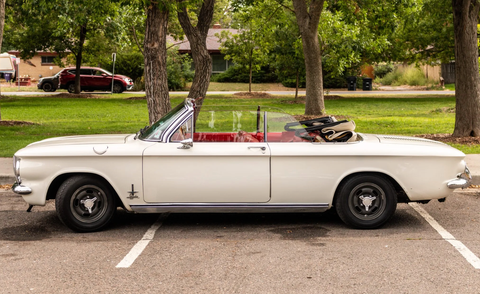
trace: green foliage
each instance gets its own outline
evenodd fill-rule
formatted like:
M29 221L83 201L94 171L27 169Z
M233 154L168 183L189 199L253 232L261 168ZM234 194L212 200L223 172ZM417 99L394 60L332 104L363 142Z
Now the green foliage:
M391 72L395 69L395 66L393 64L389 63L381 63L383 64L378 64L374 66L374 73L376 78L382 78L386 75Z
M375 82L385 85L399 86L399 85L422 86L436 83L435 81L427 79L425 75L421 69L417 67L408 67L406 68L396 68L391 72L387 73L383 78L376 78Z
M212 75L211 81L216 82L224 82L245 83L249 83L249 75L248 68L238 65L230 67L225 72L217 74ZM254 72L253 71L252 80L253 83L264 83L275 82L277 81L277 77L274 70L268 66L264 66Z
M185 88L187 82L192 81L194 74L192 67L192 61L190 56L185 54L181 55L175 50L167 50L167 68L168 86L169 90L177 90Z

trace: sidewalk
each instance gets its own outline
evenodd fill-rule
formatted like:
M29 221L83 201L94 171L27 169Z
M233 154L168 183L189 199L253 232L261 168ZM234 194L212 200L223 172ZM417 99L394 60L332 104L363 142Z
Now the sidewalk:
M8 158L0 157L0 185L7 184L13 184L15 181L13 170L13 162L12 158ZM466 161L471 173L473 178L472 183L474 185L480 185L480 154L467 154L466 157Z

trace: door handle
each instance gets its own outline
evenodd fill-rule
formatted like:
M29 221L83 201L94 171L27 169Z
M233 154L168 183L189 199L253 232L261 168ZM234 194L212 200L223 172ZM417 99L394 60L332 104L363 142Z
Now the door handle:
M262 150L263 151L267 150L266 149L266 147L262 146L249 146L248 149L256 149L257 148Z

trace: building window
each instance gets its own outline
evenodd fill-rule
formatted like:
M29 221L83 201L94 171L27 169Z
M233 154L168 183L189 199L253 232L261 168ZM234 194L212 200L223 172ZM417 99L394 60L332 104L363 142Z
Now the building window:
M224 55L212 55L212 72L214 73L218 73L226 71L227 67L227 62L224 58Z
M41 63L44 64L53 64L54 62L54 60L55 56L41 56Z

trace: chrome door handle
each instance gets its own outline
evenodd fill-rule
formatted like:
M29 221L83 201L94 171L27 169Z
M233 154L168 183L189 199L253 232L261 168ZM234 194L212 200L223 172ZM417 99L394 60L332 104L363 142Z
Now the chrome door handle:
M257 148L262 150L263 151L267 150L266 149L266 147L262 146L249 146L248 149L253 149Z

